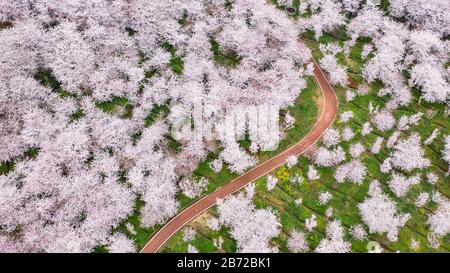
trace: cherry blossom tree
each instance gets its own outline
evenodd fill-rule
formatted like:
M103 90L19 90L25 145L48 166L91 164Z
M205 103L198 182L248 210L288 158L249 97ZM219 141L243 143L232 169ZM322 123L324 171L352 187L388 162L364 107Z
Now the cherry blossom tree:
M399 229L405 225L409 218L409 214L401 214L397 212L395 203L384 194L377 183L372 182L373 187L369 197L366 197L364 201L358 205L359 210L363 221L369 228L369 233L378 233L380 234L387 233L388 239L392 241L396 241Z
M424 2L417 0L408 1L394 0L390 2L389 11L392 16L399 18L405 18L407 23L414 27L429 29L437 32L443 35L448 35L450 32L450 25L448 19L445 15L450 9L450 5L444 1L432 0Z
M214 238L213 240L213 244L218 250L222 250L223 248L223 243L224 241L222 237L221 236L218 238Z
M190 198L194 198L200 196L203 192L207 186L208 182L206 178L203 177L197 181L193 179L188 178L184 178L180 181L179 186L182 191L186 196Z
M417 207L423 207L429 201L430 197L429 193L425 192L421 192L417 197L414 203Z
M404 131L409 129L410 127L410 125L417 125L424 113L420 112L419 113L409 116L404 115L398 120L397 127L400 130Z
M383 249L380 244L376 241L370 241L367 245L368 254L369 253L383 253Z
M314 214L312 214L311 217L306 219L305 222L305 228L309 231L311 232L316 226L317 228L317 216Z
M442 200L439 205L438 209L430 216L428 220L428 224L430 225L430 229L436 234L442 236L446 235L446 234L450 233L450 201L446 200Z
M136 235L136 231L133 224L131 223L126 223L125 226L128 232L133 235Z
M386 145L387 148L393 148L397 142L401 134L401 132L399 131L395 131L388 139Z
M365 44L362 49L361 56L364 59L366 59L373 50L373 45L371 44Z
M320 193L318 198L319 200L319 204L322 205L326 205L332 198L332 196L330 192L326 191L321 193Z
M429 172L428 174L427 172L426 179L427 177L427 182L433 185L437 183L439 179L439 178L435 173L431 172Z
M296 121L294 117L288 113L287 112L284 118L284 120L285 128L288 129L292 128L295 124Z
M350 141L355 135L355 134L351 128L349 127L345 127L342 133L342 137L344 141Z
M318 172L314 167L315 166L310 165L308 169L308 174L307 172L308 179L313 180L321 179L320 178L320 176Z
M218 218L213 217L213 218L208 219L207 224L208 228L212 229L210 230L216 231L220 230L220 222Z
M352 38L352 40L355 40L359 37L369 37L374 38L378 36L380 31L383 27L385 19L381 10L374 5L365 5L358 13L356 17L351 20L348 24L348 31Z
M410 177L405 177L405 176L398 173L394 173L392 176L392 179L388 182L389 186L394 193L399 197L404 197L407 193L411 186L416 185L420 183L420 177L417 175Z
M362 1L360 0L344 0L342 1L343 9L346 11L350 13L356 13L358 10Z
M212 161L209 165L214 172L217 173L221 171L223 166L223 161L220 159L216 159Z
M326 232L326 237L319 244L315 250L316 253L346 253L351 251L351 244L345 241L343 237L344 237L344 228L339 220L334 220L327 225Z
M390 129L393 128L393 127L395 123L395 119L392 114L392 113L386 110L383 110L374 115L372 120L376 127L381 131L385 131Z
M445 146L443 152L443 159L449 163L449 167L450 165L450 136L446 136L445 139Z
M380 152L382 143L383 143L384 139L381 137L377 137L377 138L371 148L371 153L376 154L378 154Z
M197 253L199 252L197 248L191 244L188 245L188 251L186 252L191 253Z
M277 178L273 176L269 175L268 177L267 175L267 187L268 191L272 191L275 187L278 182L278 178Z
M255 166L256 160L245 152L245 150L240 147L236 142L228 142L225 147L223 151L220 153L221 159L229 165L230 170L236 173L240 174L250 167Z
M392 165L406 171L411 171L415 169L420 169L427 168L431 164L430 160L426 159L424 152L421 146L420 136L416 133L414 133L408 138L400 141L395 145L393 154L390 159Z
M317 1L307 1L310 9L313 13L311 17L306 20L301 20L299 23L305 27L312 28L315 33L315 38L318 39L325 32L332 32L338 28L340 25L345 24L344 17L341 13L341 5L337 1L331 0L325 0Z
M347 73L345 67L337 63L335 56L328 54L330 55L326 55L320 60L320 64L327 73L330 81L333 85L347 86L348 82L348 78Z
M351 158L356 158L358 157L365 152L365 146L360 143L357 143L350 145L350 155L353 157Z
M440 133L439 129L434 129L432 133L424 142L425 145L429 145L438 137Z
M363 241L367 239L367 233L363 225L362 224L358 224L350 227L350 233L354 239L359 241Z
M142 194L142 198L146 205L141 209L142 217L141 221L144 226L152 226L159 223L163 223L167 218L172 216L177 212L178 206L178 201L176 200L177 184L177 176L175 170L176 165L173 158L165 157L163 151L155 152L159 146L167 129L163 123L156 123L143 131L139 142L135 145L128 146L123 156L123 160L129 164L128 179L135 191Z
M420 249L420 242L414 239L411 239L410 245L410 249L414 251L416 251Z
M345 123L346 123L351 120L354 116L353 112L351 111L346 111L342 113L340 117L342 122Z
M274 212L269 209L256 209L249 198L242 194L235 196L231 196L224 200L218 200L218 206L219 218L221 222L231 228L231 235L236 239L238 251L243 253L256 252L272 252L273 250L269 245L269 240L274 237L278 236L280 229L280 224Z
M124 235L120 233L116 233L113 237L109 238L108 240L110 243L108 247L109 252L112 253L132 253L136 251L134 244L131 240L130 240Z
M367 168L363 163L358 160L352 160L351 162L345 163L337 168L334 176L337 182L340 183L347 181L361 185L367 173Z
M290 235L287 242L287 245L290 251L294 253L303 253L308 251L309 249L309 245L304 233L300 231L293 231Z
M196 230L192 227L186 227L183 231L183 241L188 242L189 242L195 239L196 234Z
M356 92L355 92L351 90L347 90L346 93L346 101L349 102L353 100L356 96L357 95Z
M333 217L334 209L333 207L330 207L325 211L325 215L327 219L331 219Z
M340 134L338 130L331 128L330 128L326 130L323 136L322 140L325 146L329 148L338 144L339 144L340 140Z
M361 131L361 133L363 136L367 135L371 133L373 129L370 123L369 122L365 122L363 125L363 127Z
M298 160L297 156L293 155L291 156L289 156L286 160L286 165L288 168L292 168L293 167L297 164Z
M315 163L320 166L328 167L336 165L345 160L346 156L344 150L340 146L332 150L330 150L322 147L317 150L315 154Z
M335 56L337 54L343 51L342 50L342 49L338 42L332 42L331 43L327 43L325 44L321 43L319 46L319 48L321 51L321 52Z
M281 5L285 7L292 7L293 5L293 0L281 0L277 1L279 5Z
M380 167L380 171L383 173L389 173L392 169L393 168L390 158L386 158L383 162Z

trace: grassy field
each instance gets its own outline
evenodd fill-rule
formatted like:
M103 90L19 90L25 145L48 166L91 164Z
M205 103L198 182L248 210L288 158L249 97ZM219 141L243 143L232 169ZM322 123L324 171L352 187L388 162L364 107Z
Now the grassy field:
M305 182L301 184L293 184L287 180L285 174L305 173L312 161L303 155L296 166L290 170L283 166L271 173L281 179L271 193L267 191L266 183L267 177L256 180L256 191L253 201L258 208L271 207L277 212L282 228L280 235L270 242L279 248L280 252L289 252L286 243L290 233L295 230L305 231L304 221L313 214L317 215L318 225L313 232L307 232L307 239L312 250L316 247L324 236L326 224L335 219L339 219L347 231L345 239L351 243L353 252L367 252L368 242L377 241L386 252L450 252L450 234L439 239L441 245L438 249L430 248L427 238L429 232L426 221L436 208L436 204L430 201L423 207L418 209L414 204L415 199L421 191L430 193L437 191L445 196L450 197L450 177L445 176L449 165L442 160L441 152L444 145L442 135L450 135L450 120L445 114L445 105L428 103L419 100L419 93L413 89L414 99L409 106L400 108L394 111L394 115L397 119L403 115L410 115L420 112L424 113L420 123L400 133L402 138L418 131L422 139L428 138L436 127L441 131L441 136L429 145L424 145L426 156L432 161L432 165L426 172L432 171L441 178L434 186L426 182L425 172L421 172L422 182L412 187L405 198L398 198L390 190L387 184L391 176L381 172L379 166L389 154L389 150L384 146L379 154L375 155L367 151L360 157L368 169L368 174L362 185L347 183L337 184L334 178L334 168L317 168L321 177L319 180ZM385 193L396 202L398 211L411 214L411 218L399 233L397 242L390 242L385 235L369 235L368 240L356 241L348 233L348 228L353 225L362 223L357 206L366 196L370 182L375 179L379 180ZM380 82L368 85L370 90L369 94L356 97L352 102L345 102L345 88L336 88L340 103L339 112L352 111L355 117L348 123L344 123L338 119L333 127L341 130L348 126L356 133L355 137L347 143L341 143L347 152L350 145L359 142L369 149L378 136L387 139L396 129L382 132L375 129L365 137L360 134L363 124L369 120L368 106L370 102L381 109L389 99L377 96L377 92L382 86ZM201 252L235 252L236 246L226 227L216 232L206 226L206 219L217 215L216 209L212 208L190 224L197 232L194 240L189 242ZM361 48L368 40L359 40L351 50L350 58L338 56L340 63L347 66L355 88L363 83L361 73L363 62L361 58ZM186 252L189 243L182 240L183 232L179 231L162 249L161 252ZM308 33L302 38L312 50L315 58L320 59L322 54L319 50L318 43L312 39L312 33ZM326 34L319 39L321 43L336 42L342 44L345 35L339 34ZM319 205L318 196L323 191L329 191L333 197L327 205ZM411 250L410 245L412 239L420 242L420 248ZM330 219L324 215L328 207L333 207L333 215ZM222 237L223 247L219 250L213 242ZM302 204L298 205L294 201L302 197Z

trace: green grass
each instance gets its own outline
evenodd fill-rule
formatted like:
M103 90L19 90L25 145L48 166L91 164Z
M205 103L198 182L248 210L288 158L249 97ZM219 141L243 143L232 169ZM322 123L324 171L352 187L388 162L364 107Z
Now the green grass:
M22 156L20 156L17 158L9 161L1 162L0 163L0 175L5 175L14 170L16 161L20 161L24 159L32 160L32 159L36 158L39 153L39 148L35 147L30 147L24 152Z
M176 54L176 48L172 45L169 43L165 42L161 44L161 47L166 50L171 54L170 65L171 68L173 72L179 75L183 74L184 67L184 63L181 57Z
M179 20L178 21L179 24L183 27L187 25L188 24L188 20L189 16L188 17L188 12L187 10L183 10L183 12Z
M229 11L231 11L233 7L233 3L232 0L225 0L225 8Z
M125 31L129 36L133 37L137 32L137 31L130 27L125 27Z
M36 147L32 147L28 149L27 149L24 154L27 159L33 159L37 157L39 153L40 149Z
M73 96L72 94L63 88L62 88L61 84L56 78L53 74L51 70L43 68L39 68L37 72L34 76L34 78L44 86L52 89L52 91L58 93L58 95L62 98Z
M68 121L72 122L76 121L84 117L85 115L82 109L78 109L70 115L70 120Z
M4 162L1 162L0 165L0 175L4 175L14 170L15 163L12 161L8 161Z
M216 64L226 67L231 68L235 68L239 63L241 59L235 52L228 50L224 50L214 38L212 37L210 40L211 46L211 50L213 53L213 59Z
M387 15L389 12L389 7L390 5L389 0L381 0L380 3L380 7L384 12Z
M6 21L0 21L0 31L5 30L3 29L11 28L13 26L12 22Z
M102 245L100 245L96 247L92 250L92 253L108 253L109 251L107 247L108 246Z
M171 136L170 135L166 137L167 143L167 147L171 150L175 152L180 152L182 147L182 144L180 143Z
M121 118L131 118L133 114L133 105L129 103L128 99L124 97L114 97L110 100L106 101L99 101L95 103L96 107L97 107L106 113L111 114L115 114L119 112L121 112L119 114ZM78 111L73 114L76 116L71 116L75 119L83 116L83 113Z
M154 106L148 115L145 120L145 124L146 126L150 126L159 118L167 115L170 111L169 105L167 104L163 104L165 105L154 105Z

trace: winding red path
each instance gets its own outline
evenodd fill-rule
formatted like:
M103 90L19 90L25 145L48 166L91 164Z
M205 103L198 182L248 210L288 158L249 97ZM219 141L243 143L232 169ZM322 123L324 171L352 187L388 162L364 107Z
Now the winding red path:
M242 175L233 180L228 184L220 188L199 200L181 212L173 218L156 233L148 242L141 251L141 253L156 253L166 241L186 224L208 209L216 204L217 199L222 199L246 186L248 184L265 175L285 163L287 158L292 155L300 155L309 149L323 134L327 128L331 126L335 119L338 107L338 102L335 92L317 63L313 59L314 71L314 76L319 85L323 95L323 109L321 115L308 134L300 141L286 150L275 156L263 162Z

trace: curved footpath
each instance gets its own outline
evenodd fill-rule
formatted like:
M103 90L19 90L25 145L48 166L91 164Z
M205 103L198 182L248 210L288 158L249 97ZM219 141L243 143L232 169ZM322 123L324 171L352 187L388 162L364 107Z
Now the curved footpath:
M286 150L275 156L265 161L233 180L228 184L197 201L174 217L157 232L148 242L141 251L141 253L156 253L164 243L173 235L185 225L202 213L216 204L217 199L222 199L232 194L241 189L250 183L272 171L285 163L287 158L292 155L298 156L308 150L323 134L333 123L338 109L338 102L335 92L317 63L313 59L314 69L314 76L319 85L323 95L323 109L320 117L314 125L310 132L300 141Z

